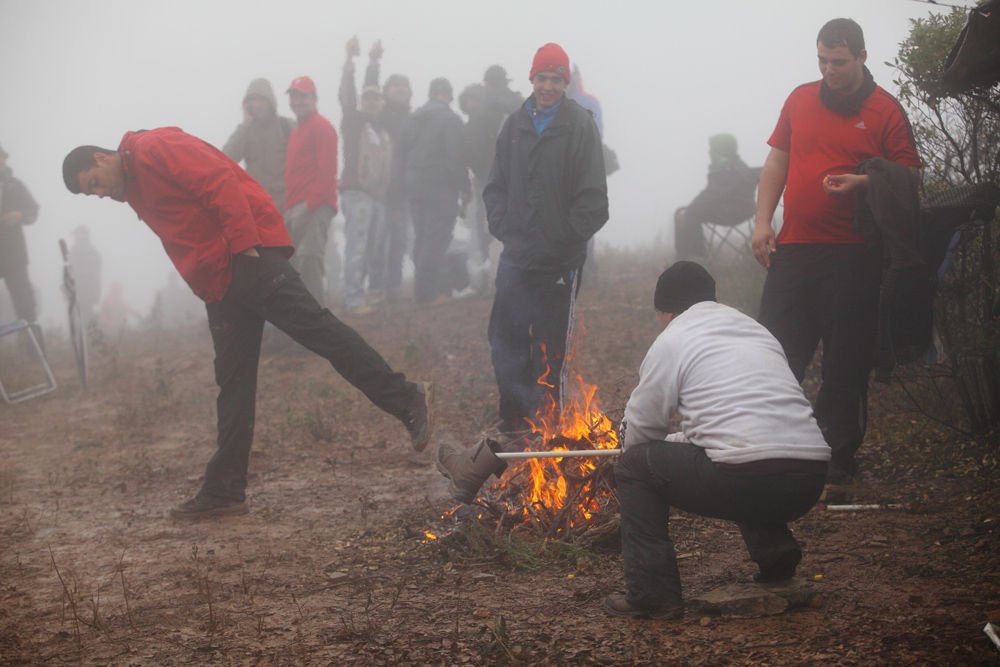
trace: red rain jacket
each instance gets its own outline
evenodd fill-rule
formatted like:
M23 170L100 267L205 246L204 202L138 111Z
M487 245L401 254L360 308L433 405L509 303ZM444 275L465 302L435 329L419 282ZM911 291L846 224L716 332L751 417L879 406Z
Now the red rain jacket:
M228 290L232 279L231 256L256 246L282 248L289 257L294 250L283 220L266 191L237 164L215 147L175 127L166 128L125 133L119 146L126 182L125 200L160 239L169 258L196 295L208 303L221 300Z
M337 179L338 137L333 125L317 112L299 121L288 140L285 177L286 188L285 211L304 201L310 211L325 203L336 210L338 206Z

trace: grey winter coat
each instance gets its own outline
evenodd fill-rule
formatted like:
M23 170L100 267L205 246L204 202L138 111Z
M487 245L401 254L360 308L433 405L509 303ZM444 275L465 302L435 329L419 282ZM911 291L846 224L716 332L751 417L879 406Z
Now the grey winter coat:
M255 79L248 87L245 98L255 94L266 99L276 113L266 117L255 119L248 123L240 124L226 142L222 149L224 153L236 162L244 161L246 170L271 196L280 211L284 211L285 179L285 167L288 139L296 124L292 119L280 116L276 112L276 99L270 83L265 79Z

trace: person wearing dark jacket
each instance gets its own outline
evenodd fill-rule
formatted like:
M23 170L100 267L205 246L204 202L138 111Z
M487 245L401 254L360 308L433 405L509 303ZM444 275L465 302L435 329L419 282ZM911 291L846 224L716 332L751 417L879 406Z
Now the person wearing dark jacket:
M248 173L271 195L279 211L285 211L285 170L288 141L296 123L291 119L278 115L276 98L270 83L265 77L251 80L243 100L243 120L226 142L221 150L238 163L243 162Z
M755 193L757 182L757 171L747 166L740 158L737 152L737 141L731 134L718 134L709 138L709 153L710 161L706 186L688 205L675 211L675 250L678 260L705 255L705 245L702 227L703 223L732 226L748 220L755 212Z
M473 176L473 200L470 210L472 218L469 222L472 233L474 263L488 271L490 254L489 249L491 237L488 231L485 208L482 197L496 153L497 137L505 119L520 108L525 100L521 94L510 89L506 71L501 65L491 65L484 74L482 89L482 102L469 112L464 137L465 158ZM483 282L488 282L488 273Z
M372 46L359 105L359 99L355 82L354 56L361 52L357 37L352 37L346 45L346 61L343 69L338 98L342 108L341 136L343 144L344 164L340 182L341 202L345 219L344 295L346 308L356 314L370 312L371 306L366 302L365 281L371 261L373 234L384 226L385 200L389 179L392 146L388 134L379 122L379 115L384 103L382 93L377 86L377 62L382 50L378 41Z
M10 294L16 316L28 322L34 323L37 318L37 308L33 289L28 276L28 255L22 226L34 223L38 216L38 205L26 187L20 180L13 176L13 172L7 165L8 154L0 146L0 279L3 279Z
M558 44L543 45L535 55L529 77L534 93L504 124L498 139L496 156L484 195L490 233L503 244L496 279L496 291L488 328L491 356L500 395L499 410L501 433L516 437L548 402L560 407L565 375L564 357L572 327L574 302L589 240L609 218L606 182L601 141L592 115L564 96L570 73L568 56ZM448 458L448 452L439 450L439 463Z
M270 195L240 167L215 147L175 127L126 133L117 150L82 145L68 153L63 164L63 180L70 193L112 198L128 204L160 239L175 267L206 307L215 353L215 377L220 389L217 404L218 433L217 450L207 466L202 487L195 496L172 510L172 516L183 518L246 513L245 492L254 425L258 366L264 322L270 322L303 346L322 357L378 407L400 420L409 431L412 447L421 452L430 440L430 396L426 387L407 381L402 373L395 372L363 338L316 301L288 260L293 251L291 237Z
M441 279L441 269L454 229L460 194L467 192L469 187L468 175L462 155L462 120L450 107L453 97L451 84L445 78L435 78L430 85L428 102L414 113L405 126L399 152L404 172L404 183L409 201L414 231L414 295L416 303L431 303L449 295Z
M374 302L382 298L393 301L399 298L402 280L402 265L408 242L409 226L409 211L403 181L402 161L395 157L391 160L389 180L386 195L386 209L383 226L373 232L372 254L369 272L369 298ZM388 133L392 147L399 147L403 127L410 114L412 91L408 78L400 74L391 74L382 87L384 105L378 116L379 124ZM373 83L377 85L379 77L379 63L384 50L380 42L377 50L373 49L366 79L371 74Z

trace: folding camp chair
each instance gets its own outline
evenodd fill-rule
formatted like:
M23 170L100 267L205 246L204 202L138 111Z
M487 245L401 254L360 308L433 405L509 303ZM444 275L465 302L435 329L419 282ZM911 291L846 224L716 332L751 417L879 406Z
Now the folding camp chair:
M52 391L56 389L56 382L39 340L35 333L32 325L24 320L18 320L9 324L0 326L0 339L10 336L17 335L27 344L20 345L22 351L27 352L30 358L25 360L23 364L18 364L19 368L38 364L44 374L44 380L39 383L15 389L5 386L3 368L4 360L0 357L0 395L6 403L11 404L30 399Z
M754 216L733 225L727 225L711 223L703 223L705 238L706 259L714 259L724 255L738 255L751 252L751 241L754 228Z
M706 259L710 260L723 256L737 256L752 252L751 243L755 221L754 214L747 218L731 224L711 222L704 222L702 226L705 237L705 251ZM753 167L752 171L757 179L759 179L762 167Z

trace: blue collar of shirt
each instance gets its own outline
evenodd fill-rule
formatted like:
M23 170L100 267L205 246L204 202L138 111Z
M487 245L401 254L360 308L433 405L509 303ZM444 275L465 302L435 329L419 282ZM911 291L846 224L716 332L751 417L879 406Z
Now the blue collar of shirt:
M534 97L532 96L527 101L525 105L531 119L539 137L549 125L562 105L564 98L550 107L544 108L537 108Z

